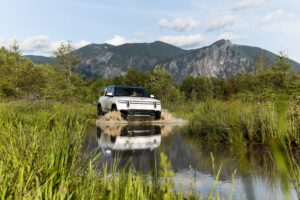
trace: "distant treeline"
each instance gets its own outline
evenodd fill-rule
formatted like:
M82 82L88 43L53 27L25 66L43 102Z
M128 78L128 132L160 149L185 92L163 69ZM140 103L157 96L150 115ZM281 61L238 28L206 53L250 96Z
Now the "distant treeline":
M242 74L232 78L224 79L201 77L187 77L179 84L175 84L169 72L161 67L151 71L143 73L136 71L130 69L124 76L107 79L85 79L79 75L73 72L72 66L76 63L76 56L70 53L72 49L68 46L63 46L56 53L57 62L51 65L40 65L32 63L29 59L20 55L16 47L9 50L4 48L0 49L0 100L14 100L18 99L41 100L90 102L95 102L98 96L102 94L105 87L112 84L125 85L142 86L149 90L152 94L166 102L189 101L197 102L213 99L227 100L232 98L253 99L257 99L261 100L273 98L279 95L296 96L300 95L300 76L299 72L290 71L291 65L285 56L280 56L278 60L277 65L268 70L264 70L251 74Z

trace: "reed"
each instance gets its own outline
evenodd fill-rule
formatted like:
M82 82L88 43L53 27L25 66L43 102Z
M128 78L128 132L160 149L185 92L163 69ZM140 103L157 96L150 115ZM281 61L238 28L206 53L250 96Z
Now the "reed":
M295 102L284 101L272 102L254 103L235 101L211 101L202 103L196 105L188 127L188 133L196 136L200 136L212 142L216 142L232 144L241 143L257 143L265 145L271 140L274 141L283 141L290 145L299 146L300 121L299 112L300 106Z
M165 156L161 154L161 170L156 180L149 176L141 176L131 169L125 169L118 172L114 168L97 171L94 165L97 159L97 155L92 155L86 158L82 156L82 145L87 125L94 121L94 107L90 105L76 104L67 104L39 102L32 103L28 102L0 103L0 199L123 199L199 199L194 195L184 195L182 191L174 191L173 182L173 173ZM213 199L216 197L212 196L208 199Z

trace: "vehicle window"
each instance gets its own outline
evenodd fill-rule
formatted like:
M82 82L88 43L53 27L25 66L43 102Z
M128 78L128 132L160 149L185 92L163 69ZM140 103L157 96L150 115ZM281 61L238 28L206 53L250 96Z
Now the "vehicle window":
M132 88L120 87L116 87L115 92L115 96L123 96L140 97L150 97L150 95L145 89L141 88Z
M106 89L106 93L105 96L106 96L108 95L106 94L111 92L111 87L109 87Z
M115 87L112 87L111 89L111 93L113 94L113 97L115 92Z

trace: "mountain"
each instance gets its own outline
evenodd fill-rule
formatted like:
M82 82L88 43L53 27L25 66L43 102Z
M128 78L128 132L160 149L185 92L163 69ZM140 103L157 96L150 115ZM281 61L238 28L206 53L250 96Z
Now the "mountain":
M169 58L167 62L159 64L163 67L169 70L173 76L175 80L179 82L187 76L193 76L216 77L220 78L222 77L226 78L234 76L238 74L248 73L252 73L256 71L256 64L258 59L262 59L265 66L276 65L277 55L269 51L256 47L232 44L230 40L221 40L216 42L209 46L194 50L185 54L173 58ZM300 69L300 64L294 61L290 60L292 64L294 69Z
M80 57L80 63L76 70L79 73L87 77L102 77L106 78L123 75L127 71L132 68L141 71L148 71L158 67L163 67L170 71L175 80L179 82L187 76L193 76L222 77L228 78L243 73L250 73L255 71L255 66L258 59L262 59L266 67L267 66L276 64L277 55L269 51L256 47L232 44L230 40L220 40L210 45L199 49L189 50L185 50L169 44L158 41L151 43L136 43L124 44L119 46L115 46L108 44L91 44L76 50L76 52ZM49 58L40 56L28 56L33 62L44 63L53 62L53 58ZM291 60L294 69L300 69L300 64Z
M54 62L54 58L53 57L49 57L36 55L26 55L26 57L28 57L33 63L40 64L50 64Z
M190 51L188 51L163 42L156 41L152 43L136 43L124 44L119 46L115 46L107 44L91 44L77 50L75 51L80 55L81 59L80 67L78 70L79 73L84 75L88 77L100 77L108 78L114 76L118 76L124 74L127 70L132 68L141 71L147 71L152 70L155 66L169 58L178 56L186 53Z

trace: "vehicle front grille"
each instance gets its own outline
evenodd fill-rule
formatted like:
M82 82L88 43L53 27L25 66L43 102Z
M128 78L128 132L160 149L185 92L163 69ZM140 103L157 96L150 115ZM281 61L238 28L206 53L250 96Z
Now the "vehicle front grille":
M149 101L130 101L130 104L138 104L149 105L153 105L153 102Z
M155 111L151 110L141 110L133 109L131 110L121 110L121 113L127 115L142 115L155 116Z

